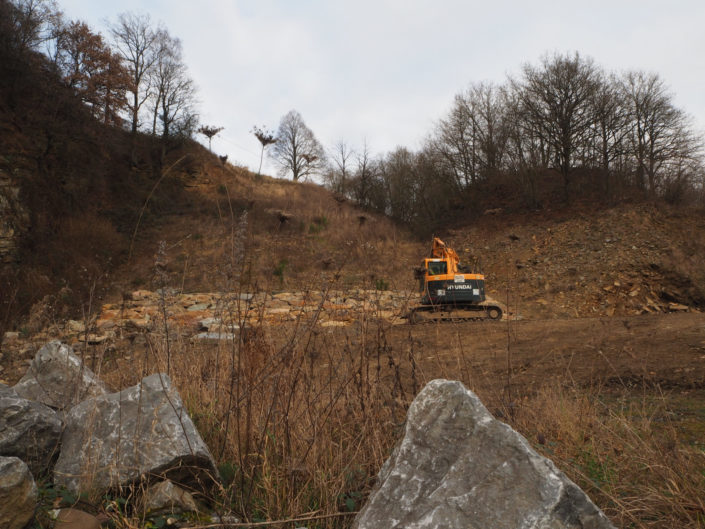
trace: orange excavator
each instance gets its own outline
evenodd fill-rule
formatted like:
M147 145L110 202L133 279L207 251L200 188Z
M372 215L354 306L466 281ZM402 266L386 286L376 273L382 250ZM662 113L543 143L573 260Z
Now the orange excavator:
M416 275L419 280L422 296L418 305L411 308L407 316L409 323L419 323L427 321L438 321L477 320L481 319L500 320L504 312L502 306L499 302L486 298L484 275L475 273L468 273L460 264L458 254L440 239L434 236L431 251L431 257L425 258L421 267L416 269Z

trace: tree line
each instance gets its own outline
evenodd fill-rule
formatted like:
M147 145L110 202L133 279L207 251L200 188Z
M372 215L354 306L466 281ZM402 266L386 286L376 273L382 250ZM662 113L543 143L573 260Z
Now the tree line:
M283 116L276 133L255 126L253 132L263 148L279 166L282 173L296 180L319 177L329 188L367 208L382 212L400 221L426 227L447 218L453 210L474 211L509 204L535 208L558 201L565 203L584 197L609 202L636 195L679 201L703 192L703 137L695 131L689 116L675 105L673 95L660 75L636 70L612 74L579 53L545 55L537 64L525 64L517 75L508 77L503 84L474 83L456 95L447 114L441 117L417 152L401 146L391 152L374 155L367 143L355 149L343 140L326 151L295 109ZM195 87L183 61L181 42L147 15L121 14L111 24L108 40L81 21L67 21L52 0L0 0L10 45L29 52L42 51L52 68L100 121L164 137L189 136L198 131L210 139L223 128L198 126Z
M373 158L367 145L354 151L343 140L331 149L322 175L328 187L362 205L414 225L432 226L434 221L443 221L455 209L478 210L507 203L533 208L557 201L565 203L587 196L594 200L612 202L628 196L662 197L677 202L695 194L702 195L705 172L703 161L703 138L695 131L688 115L677 107L665 82L658 74L632 70L619 74L609 73L578 53L562 54L545 55L537 65L525 64L518 76L508 78L504 84L475 83L455 96L450 111L438 121L418 153L402 147Z
M29 57L31 53L41 52L48 60L49 66L91 111L96 118L108 124L123 126L135 133L141 131L165 138L182 135L191 136L197 127L196 89L183 60L181 41L170 34L162 24L153 22L148 15L122 14L109 24L110 33L107 39L80 20L67 20L53 0L0 0L4 29L7 35L6 44Z

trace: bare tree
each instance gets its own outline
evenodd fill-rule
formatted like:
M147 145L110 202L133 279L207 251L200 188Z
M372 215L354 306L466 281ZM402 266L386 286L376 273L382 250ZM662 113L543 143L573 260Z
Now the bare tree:
M12 8L9 12L12 33L17 49L23 51L39 48L41 44L52 38L51 27L53 20L61 15L56 4L53 0L15 0L10 2Z
M500 170L504 159L508 133L505 93L494 84L480 83L471 87L468 93L468 97L474 110L472 116L475 135L478 169L479 176L483 180L489 180Z
M614 170L614 165L616 161L622 158L626 148L626 141L629 130L628 125L628 114L625 104L625 100L620 92L617 80L611 77L597 88L592 96L594 113L593 136L593 147L595 152L593 164L601 169L604 194L609 197L612 193L611 181Z
M629 112L630 124L630 151L636 166L636 184L639 189L646 190L654 196L657 192L661 181L667 174L672 163L681 168L683 161L695 156L698 149L698 144L689 128L685 113L673 105L671 95L662 79L656 74L649 74L642 72L628 72L623 77L622 88Z
M454 175L458 189L466 188L481 180L487 180L498 172L504 157L508 131L505 122L505 105L502 91L496 85L482 83L473 85L465 92L455 96L453 106L448 116L440 121L428 146L438 153L446 166Z
M386 204L386 213L395 219L405 222L409 222L414 218L416 207L420 202L416 155L404 147L399 147L385 156L379 163L380 177L384 185Z
M149 15L136 15L132 13L123 13L118 16L117 22L110 27L115 47L127 65L131 77L130 90L131 96L127 107L131 117L131 130L133 134L138 131L140 110L150 96L150 73L157 59L157 39L158 33L152 27Z
M342 138L335 145L331 151L329 158L331 162L329 170L327 172L327 179L331 188L336 192L341 194L342 196L346 196L348 189L348 184L350 179L351 165L351 159L354 152Z
M224 129L224 127L219 127L203 125L197 130L198 133L202 134L208 138L209 142L209 151L211 151L211 139Z
M590 59L583 59L576 53L572 55L544 57L539 68L526 64L523 69L523 77L521 81L513 81L514 93L518 99L525 117L525 122L533 133L538 135L542 141L549 145L557 167L563 178L565 198L568 198L575 157L579 149L584 147L594 121L593 96L601 81L599 71Z
M299 113L291 109L281 120L277 135L277 139L272 151L273 158L279 165L283 174L291 173L294 181L310 176L320 171L325 166L325 152L311 130L307 127Z
M260 162L257 174L258 178L261 173L261 169L263 161L263 157L265 149L270 145L276 143L277 140L274 134L266 129L265 127L259 128L261 127L254 126L252 132L261 144L261 153Z
M439 122L434 135L430 142L431 147L436 151L455 177L456 186L458 191L473 184L476 179L476 163L474 150L476 145L471 106L463 94L456 94L452 108L448 116Z
M518 100L510 94L506 107L508 128L507 156L508 164L507 170L511 178L517 183L525 201L531 208L539 205L539 193L538 180L539 174L548 167L550 153L550 149L539 132L535 128L532 120L527 118Z
M358 149L355 154L354 170L351 173L351 177L348 186L348 195L362 207L369 208L384 213L388 213L388 195L382 172L384 157L373 157L372 153L366 140L361 149Z
M157 57L153 71L153 82L154 90L151 98L153 123L152 130L153 134L157 135L157 121L161 126L161 137L167 138L173 135L191 135L196 125L196 90L193 82L189 76L182 58L182 49L180 40L170 36L166 30L162 29L157 32Z
M373 162L370 149L366 140L362 149L356 154L356 167L352 192L354 198L361 206L369 206L371 202L371 196L375 174L374 162Z

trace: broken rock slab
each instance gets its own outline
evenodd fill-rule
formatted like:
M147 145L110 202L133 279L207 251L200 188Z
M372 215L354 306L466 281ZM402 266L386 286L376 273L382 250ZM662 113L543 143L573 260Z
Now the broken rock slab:
M35 476L49 469L58 451L62 428L62 422L55 411L43 404L22 398L10 387L0 383L0 456L12 456L20 458L29 466Z
M189 490L205 491L212 486L217 475L213 458L190 418L177 391L166 374L155 374L143 379L140 384L119 392L89 399L72 408L66 418L60 455L54 470L54 482L74 492L103 492L116 487L128 485L140 479L167 479L183 485Z
M67 409L87 398L105 394L107 390L105 386L89 368L74 353L72 347L59 341L52 341L43 346L34 357L26 374L13 388L18 395L29 400L36 401L60 410Z
M142 505L144 513L149 515L160 514L173 514L198 511L198 507L192 495L187 491L169 481L161 481L147 488L144 492L142 498Z
M507 425L493 418L477 396L458 382L435 379L425 387L410 406L404 437L380 471L375 489L353 524L354 529L390 528L429 529L434 528L509 529L614 529L611 523L583 492L547 459L537 453L522 436Z
M23 529L33 518L38 496L38 491L32 475L27 465L17 457L0 457L0 526L4 529Z

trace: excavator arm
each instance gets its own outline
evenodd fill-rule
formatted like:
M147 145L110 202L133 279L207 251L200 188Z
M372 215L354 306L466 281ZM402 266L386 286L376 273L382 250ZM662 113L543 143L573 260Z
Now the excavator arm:
M458 270L459 258L455 250L447 246L442 240L435 236L432 243L432 248L431 252L432 258L437 258L447 260L449 265L448 269L448 273L456 273Z

